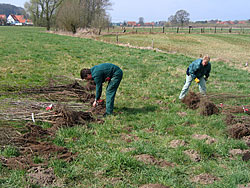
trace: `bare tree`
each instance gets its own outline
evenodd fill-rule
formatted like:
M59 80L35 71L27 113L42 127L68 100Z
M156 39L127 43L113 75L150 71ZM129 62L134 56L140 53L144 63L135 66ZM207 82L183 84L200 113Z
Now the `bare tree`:
M182 27L185 23L189 23L189 15L190 15L187 11L183 10L178 10L180 11L177 11L175 15L171 15L168 19L168 21L172 24L181 24Z
M38 0L30 0L30 1L25 3L24 6L26 12L32 20L34 25L37 26L44 26L43 23L43 13Z
M139 17L139 20L138 25L139 23L142 27L144 24L144 18L143 17Z
M171 15L168 19L168 21L172 24L177 24L177 21L175 16L173 15Z
M26 11L31 17L33 21L34 24L40 26L46 26L48 31L49 29L50 31L51 24L53 21L53 17L57 8L63 1L64 0L30 0L30 1L25 3L25 7Z
M183 27L184 23L188 23L189 21L189 15L190 15L187 11L183 10L178 10L180 11L177 11L175 15L177 23L180 23Z
M89 27L99 28L99 30L104 27L108 26L110 21L109 17L106 12L106 9L111 5L108 0L64 0L64 1L59 8L57 13L57 17L56 21L59 28L74 32L72 33L75 33L77 28L91 28Z
M68 1L64 1L62 5L59 9L57 13L57 15L56 22L59 28L62 28L68 31L72 31L73 34L75 34L77 29L80 25L80 10L79 1L77 0L72 0Z

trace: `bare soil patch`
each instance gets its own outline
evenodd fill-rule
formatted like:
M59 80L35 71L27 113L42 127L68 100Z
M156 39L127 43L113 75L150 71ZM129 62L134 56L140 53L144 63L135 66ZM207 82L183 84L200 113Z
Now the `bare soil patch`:
M188 143L182 140L172 140L170 143L170 147L175 148L182 146L188 145L186 144Z
M192 138L200 140L206 140L206 144L211 144L217 142L216 139L213 138L209 136L204 134L204 135L195 134L191 136L193 137Z
M238 124L235 124L231 126L228 128L228 132L229 136L236 139L240 139L246 136L249 136L250 134L250 125L246 124L236 123Z
M189 155L189 157L192 161L197 162L201 161L201 158L197 151L196 151L192 149L189 150L184 151L184 152L188 157Z
M248 185L245 185L241 184L243 185L238 185L238 187L236 188L250 188L250 183L246 184Z
M140 138L135 135L129 134L124 134L124 132L121 136L122 140L123 140L128 143L130 143L134 141L138 141L139 139Z
M140 188L171 188L169 186L165 186L160 184L146 184L139 187Z
M146 164L155 165L162 167L174 167L175 165L173 163L165 161L166 160L160 159L159 160L154 158L153 156L146 154L143 154L139 155L135 156L135 157L137 160L142 162Z
M200 110L200 114L205 116L209 116L214 114L218 114L219 112L219 110L217 106L213 103L207 99L203 98L200 102L199 106Z
M189 94L181 101L189 107L187 108L193 109L194 109L194 110L199 108L199 104L201 99L200 99L201 97L197 94L193 92L189 92Z
M202 115L207 116L220 113L219 112L219 110L216 105L207 99L207 98L193 92L189 92L189 93L182 101L183 103L187 105L187 107L194 110L199 108L201 116Z
M55 185L56 183L56 177L54 173L54 170L51 168L34 167L29 170L28 169L27 180L33 185L37 185L45 187L49 186L53 184Z
M250 146L250 136L244 136L242 139L246 144L248 146Z
M237 96L233 95L232 96L228 95L228 94L224 96L225 95L221 94L223 96L218 95L206 96L202 96L201 94L197 94L193 92L189 92L189 93L182 101L183 103L187 105L188 108L193 109L199 109L201 115L208 116L215 114L223 113L224 114L235 114L244 113L249 115L250 113L250 111L245 109L247 109L250 108L250 106L249 105L243 106L237 106L223 105L222 103L218 105L214 104L210 99L221 99L225 100L228 98L237 98ZM238 96L238 98L245 98L250 96Z
M244 153L242 157L242 160L247 162L248 161L250 160L250 151L249 151L245 153Z
M20 153L20 155L16 157L4 158L6 157L1 157L0 160L4 165L12 169L29 169L33 167L44 166L48 166L48 160L53 157L69 162L73 160L73 158L77 155L70 152L67 148L63 147L57 146L51 142L47 141L56 132L48 131L39 126L28 123L26 126L26 130L27 132L15 137L11 138L11 145L17 147ZM34 157L38 156L42 158L42 162L38 163L34 163Z
M199 175L198 175L192 178L192 182L203 184L210 184L215 183L213 182L219 180L220 179L210 174L204 173Z

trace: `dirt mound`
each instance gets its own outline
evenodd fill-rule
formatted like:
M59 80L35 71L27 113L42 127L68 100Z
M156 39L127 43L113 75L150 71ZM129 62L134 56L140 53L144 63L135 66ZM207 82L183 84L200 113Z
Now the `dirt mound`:
M244 124L250 124L250 117L246 116L235 116L231 114L227 114L225 121L226 121L227 125L231 125L239 123Z
M146 164L157 165L161 167L174 167L174 164L166 161L162 159L158 160L153 157L153 156L146 154L141 154L143 155L138 155L134 157L137 159L137 160L142 162Z
M172 140L170 143L170 147L173 148L177 148L178 147L187 145L187 142L186 142L182 140Z
M240 139L246 136L249 136L250 134L250 125L238 123L236 124L235 124L229 127L228 132L229 136L236 139Z
M199 183L202 184L210 184L215 183L213 182L219 180L220 179L212 175L205 173L202 174L198 175L193 178L192 181L193 182Z
M191 92L181 101L189 107L187 108L193 109L195 109L194 110L199 108L200 110L200 114L206 116L212 115L214 114L218 114L219 112L219 110L215 104L210 101L206 98L202 96L199 94L193 93L195 92Z
M189 94L181 101L189 107L187 108L194 109L198 109L199 107L200 99L201 97L197 94L193 92L189 92Z
M106 111L106 107L105 100L103 103L98 105L99 106L93 107L89 110L94 114L101 115L103 115ZM94 100L89 103L93 104Z
M11 139L9 139L15 137L19 136L19 135L16 129L13 128L8 126L1 126L0 129L0 150L3 146L10 145L11 143Z
M28 169L27 180L33 185L38 185L44 187L50 186L56 182L56 177L52 168L46 168L38 167L34 167L29 170Z
M244 153L242 157L242 160L247 162L248 161L250 160L250 152L249 151L245 153Z
M244 113L250 115L250 111L247 109L250 108L250 106L243 106L245 107L241 106L235 106L223 105L222 108L222 113L225 114L235 114Z
M189 157L192 161L197 162L201 161L201 158L197 151L196 151L192 149L184 151L185 154L189 156Z
M217 142L217 140L216 139L204 134L204 135L203 135L196 134L192 135L192 138L199 140L206 140L205 144L206 143L207 144L211 144Z
M246 143L246 145L250 147L250 135L249 136L245 136L241 139Z
M170 188L170 187L159 184L146 184L139 187L140 188Z
M68 151L68 149L63 147L57 146L52 143L48 141L53 133L49 132L38 126L36 125L28 124L27 123L26 128L28 132L20 135L11 139L11 144L17 147L18 147L20 155L16 157L7 158L1 157L0 160L3 164L4 165L10 168L14 169L18 168L23 169L28 169L33 167L42 166L48 166L47 161L52 157L56 157L65 161L71 161L76 154L74 154ZM38 156L42 158L39 162L40 163L34 163L34 158ZM47 141L43 141L41 140L46 140Z
M200 101L199 105L200 113L200 114L205 116L209 116L214 114L218 114L219 113L219 109L218 108L215 104L208 100L204 98Z
M220 99L220 96L207 96L205 97L199 94L197 94L193 92L189 92L189 93L182 101L183 103L187 105L188 108L193 109L199 109L201 115L207 116L215 114L219 114L220 112L224 114L235 114L244 113L250 115L250 110L247 109L250 108L250 106L249 105L241 106L235 106L225 105L221 103L219 104L221 105L216 105L208 99ZM241 97L243 96L238 96Z

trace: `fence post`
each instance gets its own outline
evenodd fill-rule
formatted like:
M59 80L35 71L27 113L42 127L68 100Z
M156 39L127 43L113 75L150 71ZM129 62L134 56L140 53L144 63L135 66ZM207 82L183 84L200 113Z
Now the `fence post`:
M233 32L232 31L232 27L230 28L229 29L229 33Z
M165 27L163 25L163 33L165 33Z
M215 28L214 33L216 33L216 25Z
M117 32L116 37L116 43L119 43L118 34Z
M100 26L98 34L101 35L101 28Z
M191 32L191 27L193 26L189 26L189 35Z
M179 27L177 27L177 33L179 33Z

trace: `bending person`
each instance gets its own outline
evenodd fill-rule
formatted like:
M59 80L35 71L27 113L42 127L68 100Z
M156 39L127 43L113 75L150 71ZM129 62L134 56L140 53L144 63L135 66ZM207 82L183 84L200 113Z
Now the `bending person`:
M181 100L187 95L188 91L189 88L193 80L199 85L199 90L201 94L206 95L206 82L209 76L211 69L210 57L207 55L202 58L203 59L198 59L192 62L189 66L186 72L186 80L181 92L179 96L180 101Z
M99 101L102 94L102 84L106 81L108 81L108 85L106 89L106 112L103 116L110 115L113 113L114 103L116 92L122 79L123 75L123 71L117 66L113 64L109 63L105 63L94 66L90 69L82 69L80 73L82 79L90 80L94 80L94 81L96 85L96 93L95 100L93 104L94 108L95 107L97 106Z

